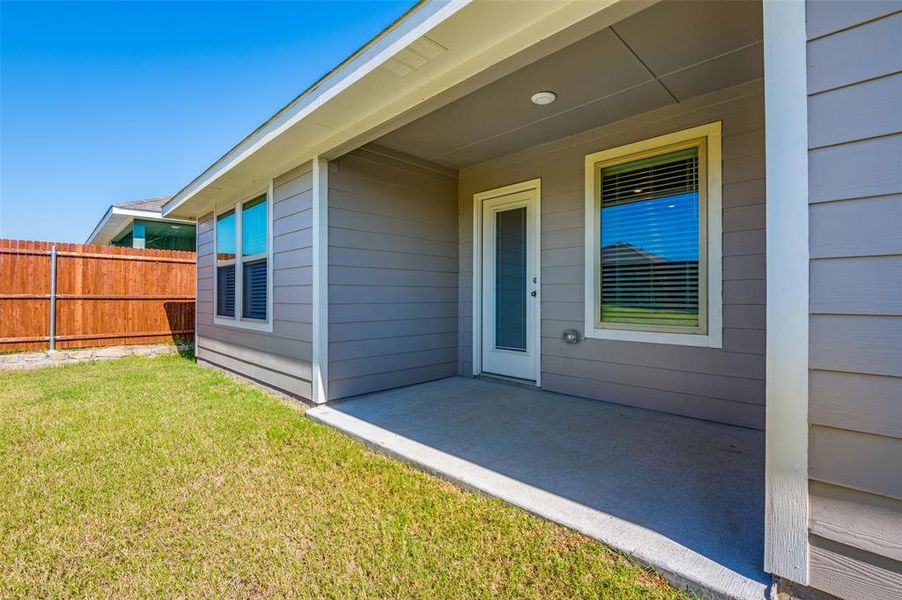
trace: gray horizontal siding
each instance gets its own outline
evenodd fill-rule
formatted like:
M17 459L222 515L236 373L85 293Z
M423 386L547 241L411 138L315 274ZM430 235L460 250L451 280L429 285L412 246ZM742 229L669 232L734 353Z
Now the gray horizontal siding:
M902 156L902 134L851 142L835 146L812 149L809 153L809 197L811 202L825 202L873 196L880 196L898 193L902 186L902 169L900 169L900 156Z
M289 172L274 181L273 198L273 333L259 332L217 325L213 321L214 292L213 287L213 214L201 218L198 225L197 357L201 360L236 373L276 390L296 397L309 399L311 395L312 321L312 180L309 165Z
M902 500L902 482L898 470L902 462L902 440L894 437L870 434L839 428L812 426L809 437L809 472L812 479L870 493Z
M895 499L814 481L810 486L810 523L811 533L823 538L832 539L847 546L882 555L897 561L902 561L902 501Z
M902 57L898 50L898 33L902 28L902 12L895 12L874 20L828 34L809 41L807 50L808 72L808 93L814 94L850 85L902 71ZM808 2L809 13L818 13L821 9L818 4L832 4L829 2ZM886 4L887 13L899 9L898 4L890 2Z
M825 370L811 370L810 377L809 420L814 424L893 437L902 439L902 378Z
M457 274L458 252L456 232L457 174L415 159L373 147L363 148L332 162L329 183L329 397L333 399L455 375L457 366Z
M461 170L460 211L460 341L459 368L463 374L472 371L472 196L476 192L534 178L542 178L541 253L542 317L542 386L546 389L760 429L764 425L765 279L765 228L763 98L761 82L753 82L691 100L480 165ZM560 341L562 329L583 329L584 266L584 156L589 153L718 120L723 121L723 198L724 348L715 349L587 339L575 346Z
M810 254L813 259L825 258L858 257L885 255L897 255L902 247L902 193L890 196L840 201L822 204L815 204L810 206Z
M809 119L810 264L809 445L810 503L810 585L845 598L889 599L902 596L902 318L902 42L902 1L882 2L811 2L807 3Z
M810 538L809 569L809 582L812 587L827 591L846 600L873 600L877 599L896 600L902 587L902 571L899 567L899 563L880 554L871 553L811 534Z

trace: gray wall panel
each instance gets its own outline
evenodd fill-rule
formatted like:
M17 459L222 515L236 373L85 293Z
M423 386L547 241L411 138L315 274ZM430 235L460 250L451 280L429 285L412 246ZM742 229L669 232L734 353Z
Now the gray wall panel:
M376 147L365 147L333 161L329 167L329 395L332 399L454 375L457 370L457 175L450 170Z

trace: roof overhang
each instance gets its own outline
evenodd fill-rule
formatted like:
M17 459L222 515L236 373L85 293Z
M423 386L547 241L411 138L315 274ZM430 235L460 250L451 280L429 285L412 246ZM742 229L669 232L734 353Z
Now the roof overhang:
M218 205L227 205L266 187L271 179L316 157L335 158L568 44L654 4L658 0L550 0L516 3L458 0L425 0L267 121L176 194L162 209L165 217L198 218Z
M106 212L87 239L85 244L102 245L107 245L119 235L135 218L143 220L183 224L195 224L193 220L173 218L163 218L160 210L147 210L131 209L112 205Z

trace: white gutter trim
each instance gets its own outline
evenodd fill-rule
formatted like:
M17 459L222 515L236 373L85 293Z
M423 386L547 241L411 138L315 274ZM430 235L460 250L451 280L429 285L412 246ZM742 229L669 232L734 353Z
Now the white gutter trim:
M401 50L469 4L472 0L427 0L384 36L373 41L372 45L336 72L315 84L301 95L294 104L280 111L262 126L243 140L170 199L162 208L163 216L175 210L196 194L285 131L303 119L357 81L373 71ZM359 60L366 61L358 67L353 64ZM280 122L283 115L288 115L286 119ZM346 73L341 73L346 69L353 69ZM367 57L374 52L375 56ZM434 12L429 12L434 6Z

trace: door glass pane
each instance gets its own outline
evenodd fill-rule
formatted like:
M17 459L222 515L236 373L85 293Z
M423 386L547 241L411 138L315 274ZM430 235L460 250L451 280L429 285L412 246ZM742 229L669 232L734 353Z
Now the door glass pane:
M526 236L526 207L496 213L496 267L495 290L495 344L497 348L520 351L526 351L526 318L527 286L526 261L527 257Z

